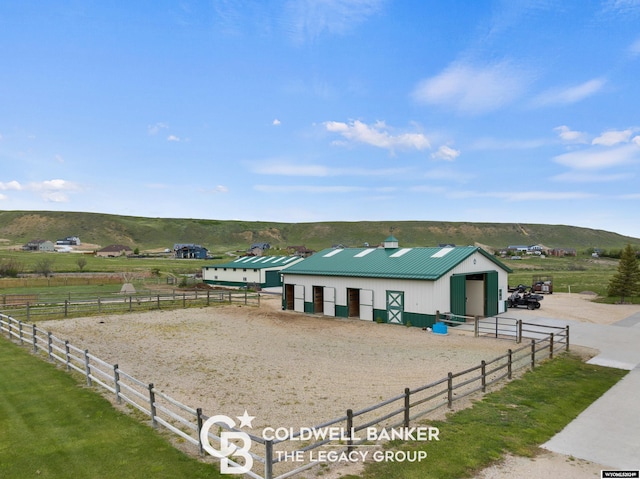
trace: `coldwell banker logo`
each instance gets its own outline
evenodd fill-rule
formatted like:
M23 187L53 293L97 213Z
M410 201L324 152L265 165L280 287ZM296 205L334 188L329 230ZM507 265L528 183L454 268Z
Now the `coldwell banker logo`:
M249 453L251 443L251 439L249 435L241 431L222 431L220 434L220 449L215 449L211 444L209 440L209 431L215 425L223 424L230 428L236 428L236 421L225 415L215 415L206 420L202 427L200 434L200 438L203 448L211 455L220 459L220 470L222 474L244 474L250 471L253 465L253 459ZM255 416L249 416L245 409L244 415L236 417L240 422L239 428L246 427L252 428L251 423ZM240 464L234 460L232 465L229 458L242 458L245 464Z
M362 444L358 447L372 447L376 443L394 440L411 441L440 441L438 427L419 426L419 427L382 428L370 427L365 428L364 435L358 438L354 429L347 430L341 427L302 427L297 430L281 427L277 428L267 427L262 430L262 439L269 441L298 441L343 442L348 441L356 447L354 443L370 442L366 445ZM209 454L220 459L220 469L222 474L244 474L250 471L253 465L253 459L249 452L251 445L251 438L248 434L238 430L234 420L224 415L217 415L208 419L203 425L200 435L202 446ZM347 451L346 452L302 450L290 451L275 451L278 462L354 462L371 460L377 462L420 462L427 457L426 451L365 450ZM209 431L215 425L219 428L222 424L233 430L220 431L220 449L213 448L209 440ZM238 428L247 427L252 428L251 422L256 417L248 415L246 409L244 414L236 417L240 422Z

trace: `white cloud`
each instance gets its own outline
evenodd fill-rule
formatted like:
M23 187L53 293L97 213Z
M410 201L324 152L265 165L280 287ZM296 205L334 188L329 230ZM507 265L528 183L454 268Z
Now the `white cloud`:
M529 81L523 70L515 67L509 62L505 61L481 67L476 67L459 62L451 65L441 73L420 83L413 92L414 99L419 102L444 106L465 113L477 114L496 110L509 103L521 95Z
M599 148L595 148L588 150L576 151L560 155L553 158L555 162L574 169L583 170L595 170L608 168L619 165L631 163L640 159L640 148L634 144L629 144L613 148L603 149Z
M24 188L38 193L45 201L56 202L67 202L69 199L67 193L78 191L82 188L77 184L66 180L58 179L51 180L47 180L40 182L31 182Z
M640 55L640 38L639 38L629 46L629 50L632 55L637 56L635 55Z
M6 195L2 194L0 194L0 201L8 199L8 197Z
M253 189L265 193L308 193L315 194L338 193L348 193L366 191L366 188L358 186L327 186L305 185L256 185Z
M209 190L210 192L215 193L226 193L229 191L227 187L222 185L218 185L213 188L214 189Z
M550 142L546 139L533 139L529 140L507 139L485 138L480 138L472 143L469 148L473 150L508 150L512 149L516 150L521 149L525 150L528 149L533 149L543 147Z
M158 134L161 130L169 128L168 127L168 125L164 123L160 122L157 123L153 125L148 125L147 130L149 135L154 135Z
M315 164L301 164L296 162L285 160L266 160L250 164L249 168L252 173L266 175L293 176L307 177L356 176L360 177L369 176L382 176L386 177L396 175L405 175L409 173L409 169L405 168L386 168L382 169L362 168L338 168Z
M0 190L16 190L18 191L23 189L22 185L17 181L14 180L6 183L4 182L0 182Z
M180 138L174 135L170 135L167 137L167 141L176 142L180 142L181 140Z
M586 133L578 131L572 130L566 125L563 125L558 127L554 128L554 131L558 132L559 137L564 141L570 143L587 143L587 137Z
M630 178L630 175L625 173L604 175L603 174L580 171L571 171L556 175L550 178L553 181L575 183L602 183L626 180ZM632 178L635 175L631 175Z
M595 145L612 146L621 143L625 143L629 142L632 134L632 130L626 129L628 130L618 131L613 130L604 133L600 136L596 138L592 141L592 144Z
M272 125L275 126L279 126L281 123L281 121L277 118L273 120Z
M603 78L596 78L575 86L568 87L563 89L555 89L544 92L534 100L534 104L539 106L569 104L575 103L595 94L603 88L606 82Z
M437 151L431 154L431 157L434 159L449 161L453 161L460 155L460 151L445 145L441 145Z
M307 40L313 40L324 33L335 34L343 34L350 31L355 27L379 12L384 4L384 0L288 0L285 10L286 15L285 22L289 24L288 27L294 40L300 42Z
M390 133L390 129L383 121L378 121L372 125L368 125L358 120L348 123L333 121L328 121L323 123L327 131L341 135L345 139L358 143L362 143L392 151L397 148L422 150L430 148L430 143L427 137L421 133L403 133L395 135Z
M593 197L594 195L590 193L578 192L561 192L539 191L518 191L496 192L459 191L453 190L446 195L450 198L460 199L477 198L495 198L510 202L528 201L573 200L584 199Z

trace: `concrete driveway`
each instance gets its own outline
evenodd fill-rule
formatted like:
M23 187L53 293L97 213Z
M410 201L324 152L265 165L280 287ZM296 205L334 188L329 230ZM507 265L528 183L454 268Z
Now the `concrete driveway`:
M561 431L542 446L547 450L604 465L616 470L640 470L640 312L611 325L594 324L568 320L551 319L540 316L541 310L510 310L505 315L535 324L559 326L570 325L570 343L595 349L600 352L588 363L629 370L629 374L597 400Z

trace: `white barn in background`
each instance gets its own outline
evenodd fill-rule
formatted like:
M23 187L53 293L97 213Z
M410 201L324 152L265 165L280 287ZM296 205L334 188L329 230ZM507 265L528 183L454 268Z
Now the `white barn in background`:
M256 287L260 289L281 286L281 271L303 260L303 258L296 256L244 256L232 261L228 263L211 265L203 267L202 273L203 277L203 282L212 285L232 287L244 287L249 286Z

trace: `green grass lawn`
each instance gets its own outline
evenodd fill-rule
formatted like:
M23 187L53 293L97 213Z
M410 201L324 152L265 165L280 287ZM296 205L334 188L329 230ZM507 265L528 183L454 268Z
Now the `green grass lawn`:
M127 415L118 411L105 399L96 392L79 385L74 377L4 339L0 339L0 477L4 479L45 478L99 478L104 479L145 478L211 478L220 477L218 465L205 464L177 450L164 438L150 427Z
M368 464L362 477L368 479L430 479L455 479L473 476L477 472L508 453L524 456L533 456L539 446L553 436L624 376L627 371L585 364L580 358L569 355L563 355L540 366L495 392L490 393L472 407L452 414L444 421L436 421L428 424L440 428L439 441L403 443L396 442L391 446L408 451L422 450L427 452L427 456L422 462L382 462Z

